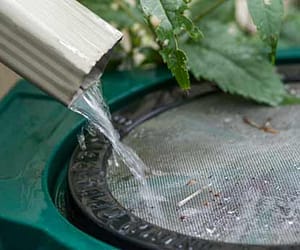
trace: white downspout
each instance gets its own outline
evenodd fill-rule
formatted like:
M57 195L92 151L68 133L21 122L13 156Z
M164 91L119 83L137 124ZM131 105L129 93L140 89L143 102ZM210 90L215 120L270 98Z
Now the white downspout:
M121 38L122 34L117 30L83 6L74 0L0 0L0 61L10 67L19 74L23 76L68 106L77 93L88 87L89 83L99 77L107 63L109 54L111 50Z

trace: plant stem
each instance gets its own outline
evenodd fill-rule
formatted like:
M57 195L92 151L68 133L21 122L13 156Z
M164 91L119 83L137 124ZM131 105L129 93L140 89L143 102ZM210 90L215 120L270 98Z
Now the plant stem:
M270 60L273 66L274 64L275 66L276 58L277 43L277 42L276 40L275 44L272 45L271 51L269 57L270 55Z
M198 22L199 21L204 17L212 12L222 4L226 1L224 0L219 0L209 8L207 9L202 13L194 19L194 22Z

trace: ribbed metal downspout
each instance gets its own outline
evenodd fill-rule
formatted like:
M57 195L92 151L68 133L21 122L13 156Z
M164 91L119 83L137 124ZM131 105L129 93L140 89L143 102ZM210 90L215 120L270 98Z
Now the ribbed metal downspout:
M86 88L91 79L97 78L103 71L108 60L109 52L121 38L122 34L76 1L71 0L0 0L0 61L9 66L19 74L23 76L65 104L68 105L81 88Z

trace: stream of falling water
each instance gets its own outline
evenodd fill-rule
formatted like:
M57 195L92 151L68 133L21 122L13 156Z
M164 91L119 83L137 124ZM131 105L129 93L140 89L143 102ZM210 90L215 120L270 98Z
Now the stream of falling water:
M82 115L97 129L110 141L114 151L118 154L120 158L129 169L135 178L145 185L146 183L145 176L146 166L136 153L132 149L121 142L119 133L115 129L111 121L111 116L108 108L103 98L103 96L99 88L99 84L94 84L81 95L74 100L69 107L73 111L78 113Z

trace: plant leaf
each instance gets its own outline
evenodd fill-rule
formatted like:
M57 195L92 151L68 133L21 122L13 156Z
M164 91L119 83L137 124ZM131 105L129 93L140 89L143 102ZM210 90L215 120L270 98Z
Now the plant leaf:
M279 42L279 47L287 47L285 48L292 47L298 47L300 43L300 34L299 30L300 24L300 11L294 7L295 8L289 7L289 10L285 17L282 27Z
M188 58L188 64L194 76L199 79L201 77L214 82L224 91L233 94L238 94L244 97L253 99L253 100L271 105L277 105L284 99L285 91L279 76L275 72L274 67L250 44L241 44L239 39L236 39L225 32L219 34L217 40L215 32L207 32L205 38L199 43L195 43L183 44L182 47L186 53Z
M219 6L221 7L213 8L216 6L221 2L220 0L192 0L190 6L190 11L192 20L197 21L199 18L201 21L196 23L202 23L204 19L206 22L210 20L212 20L216 21L216 20L220 21L224 23L233 22L235 21L235 0L230 0L222 1L221 5ZM213 11L209 10L213 9Z
M125 6L126 10L120 8L120 4L119 1L109 0L77 0L82 4L88 8L96 14L107 21L115 24L117 28L128 28L132 27L136 23L144 23L142 12L137 8L135 8L123 0L120 0L122 6ZM116 7L120 9L114 9L113 5L118 6Z
M185 53L178 48L178 36L184 29L188 33L190 37L196 40L202 36L200 30L195 26L191 20L184 16L184 11L188 8L187 3L182 0L140 0L140 4L144 13L150 21L156 35L161 48L160 53L164 61L175 77L182 89L186 90L190 88L190 83L187 65L187 61Z
M271 52L270 54L272 63L275 64L275 57L276 49L281 27L284 12L282 0L248 0L248 7L254 23L256 26L260 34L262 40L266 42L271 48Z
M161 57L162 55L163 60L167 62L168 66L172 73L173 74L183 90L188 90L190 87L190 82L189 75L187 67L187 59L185 53L181 50L180 49L174 50L166 48L165 48L160 51Z

